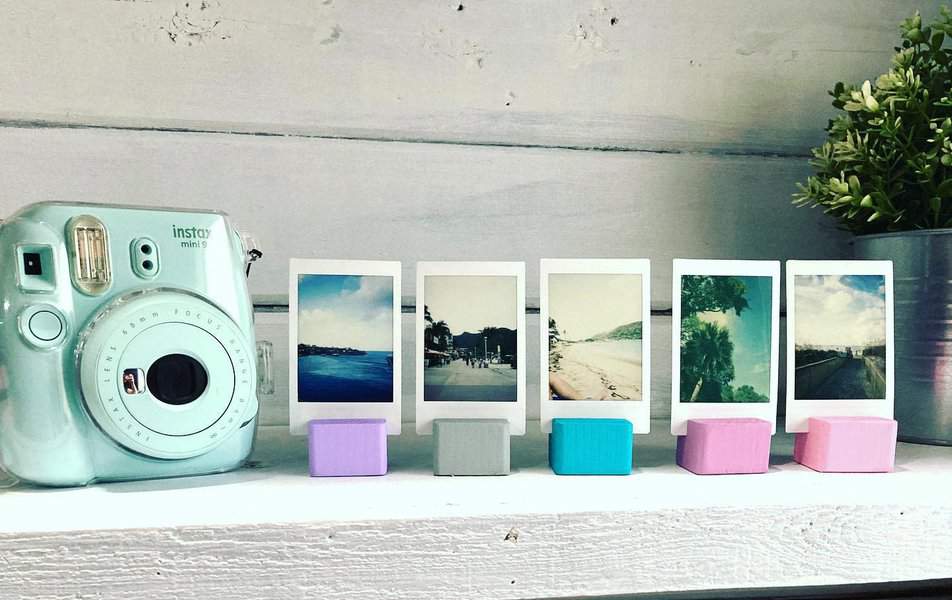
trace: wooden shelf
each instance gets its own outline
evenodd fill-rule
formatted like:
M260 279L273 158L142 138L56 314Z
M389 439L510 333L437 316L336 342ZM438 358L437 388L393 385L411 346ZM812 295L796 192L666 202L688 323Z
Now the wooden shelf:
M252 585L264 596L295 590L290 596L337 597L543 597L712 589L864 583L952 577L952 540L946 533L952 525L952 448L900 444L893 474L820 474L791 462L792 435L775 436L771 470L763 475L698 477L673 465L674 441L663 421L656 421L651 434L635 438L635 473L629 477L558 477L547 468L545 439L532 422L529 435L512 441L513 474L507 477L439 478L431 474L430 438L408 433L390 440L391 474L380 478L314 479L307 476L304 438L290 438L283 427L262 427L252 466L233 473L186 479L112 484L65 491L17 487L0 492L0 596L11 593L25 581L23 570L45 569L45 577L29 580L39 595L80 588L85 594L107 589L113 597L130 597L152 586L191 597L238 598Z

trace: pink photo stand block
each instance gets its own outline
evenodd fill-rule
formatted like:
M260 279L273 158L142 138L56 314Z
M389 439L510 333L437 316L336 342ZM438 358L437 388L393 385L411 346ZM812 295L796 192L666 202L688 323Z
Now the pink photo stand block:
M367 476L386 475L388 466L387 447L387 428L385 419L323 419L308 422L308 440L310 475L316 477Z
M795 434L794 459L799 463L819 472L848 472L852 473L875 472L891 472L894 467L898 427L897 421L893 419L865 416L809 417L808 432Z
M698 475L763 473L768 470L771 438L771 423L763 419L751 418L703 418L701 419L689 419L687 423L687 435L678 437L677 448L677 464Z

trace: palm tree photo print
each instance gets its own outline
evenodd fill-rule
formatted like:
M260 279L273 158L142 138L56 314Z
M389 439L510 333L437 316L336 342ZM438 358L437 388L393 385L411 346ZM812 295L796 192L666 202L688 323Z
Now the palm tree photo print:
M698 403L768 403L771 377L772 279L768 276L683 275L681 282L680 378L680 401Z

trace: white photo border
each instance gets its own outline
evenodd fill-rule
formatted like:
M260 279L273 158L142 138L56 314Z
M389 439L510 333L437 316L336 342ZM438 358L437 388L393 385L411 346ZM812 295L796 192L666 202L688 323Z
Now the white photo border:
M313 419L365 419L382 418L386 420L388 435L399 435L401 431L401 401L402 397L401 376L402 361L401 316L401 263L393 261L301 259L291 258L289 270L289 422L291 435L303 435L307 433L307 422ZM298 359L297 355L298 335L298 281L300 275L332 275L385 276L393 278L393 396L392 402L298 402Z
M651 317L650 274L650 261L646 259L541 259L539 272L540 282L540 317L539 321L540 339L540 422L543 433L551 433L552 418L612 418L627 419L632 423L634 433L650 433L650 360L651 346L650 325ZM578 274L641 275L642 298L642 399L638 401L627 400L611 401L585 400L576 401L552 400L549 391L548 321L549 315L549 278L550 274Z
M438 262L418 262L416 272L416 346L415 350L416 370L416 430L418 434L427 435L432 434L432 421L440 418L505 419L509 421L511 435L524 435L526 427L526 371L525 298L525 262L477 261L442 261ZM425 280L426 276L516 276L517 344L517 396L515 402L483 401L424 401L424 332Z
M698 260L674 259L673 264L672 334L671 429L673 435L687 435L687 420L703 418L758 418L771 422L771 433L776 433L776 422L779 368L779 353L780 261L766 260L716 260L710 259ZM684 275L741 276L771 276L771 334L769 403L680 403L680 346L681 324L681 280Z
M786 411L785 430L790 433L808 432L808 417L831 416L876 416L890 419L894 417L894 320L893 261L851 260L788 260L786 264L787 316L786 361ZM885 280L886 340L886 399L841 399L801 400L796 398L795 381L795 362L796 278L800 275L883 275Z

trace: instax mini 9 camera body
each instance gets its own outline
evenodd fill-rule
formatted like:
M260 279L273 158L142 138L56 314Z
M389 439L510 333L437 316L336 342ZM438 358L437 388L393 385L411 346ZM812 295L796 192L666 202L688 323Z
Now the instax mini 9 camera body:
M223 213L63 203L29 205L0 226L0 465L24 481L53 486L83 485L91 482L169 477L226 471L240 465L252 450L257 412L253 313L245 277L245 252L241 240Z

